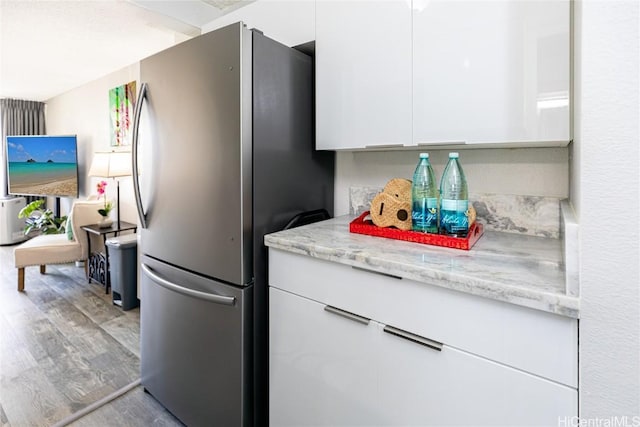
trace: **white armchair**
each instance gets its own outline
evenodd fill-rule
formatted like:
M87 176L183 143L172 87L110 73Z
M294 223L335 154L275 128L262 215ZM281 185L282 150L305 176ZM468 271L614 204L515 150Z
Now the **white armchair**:
M87 233L80 227L96 223L102 218L98 212L103 204L99 201L76 201L73 205L69 216L73 231L72 240L66 234L40 235L25 242L14 249L14 258L15 266L18 270L18 291L24 291L24 279L25 267L39 265L41 274L46 273L46 264L60 264L78 261L85 261L85 273L87 269L88 248Z

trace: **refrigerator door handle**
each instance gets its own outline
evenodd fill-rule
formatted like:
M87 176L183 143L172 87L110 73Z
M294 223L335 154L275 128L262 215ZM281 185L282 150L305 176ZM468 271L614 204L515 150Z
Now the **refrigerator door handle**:
M140 120L143 102L146 98L147 84L142 82L135 107L133 124L132 147L132 166L133 184L135 195L136 205L141 227L143 228L147 228L146 215L143 210L140 188L138 165L138 140Z
M186 288L169 281L163 278L153 271L150 267L143 263L141 263L141 267L144 273L152 279L156 283L170 290L195 298L219 304L233 306L235 302L235 297L223 296L215 294L207 293Z

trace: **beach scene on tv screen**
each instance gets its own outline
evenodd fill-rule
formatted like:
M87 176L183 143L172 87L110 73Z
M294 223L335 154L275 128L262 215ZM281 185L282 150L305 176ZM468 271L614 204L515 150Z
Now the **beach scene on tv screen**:
M13 194L32 195L52 195L76 197L78 192L77 184L77 166L76 141L74 136L66 137L40 137L18 138L7 137L8 168L9 182L9 192Z

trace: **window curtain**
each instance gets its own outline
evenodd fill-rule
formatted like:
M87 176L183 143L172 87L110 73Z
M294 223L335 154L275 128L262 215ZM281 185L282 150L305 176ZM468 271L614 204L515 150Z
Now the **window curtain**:
M45 135L45 106L44 102L10 99L0 99L0 127L1 131L0 172L0 197L6 197L8 193L7 169L6 148L6 136L11 135Z

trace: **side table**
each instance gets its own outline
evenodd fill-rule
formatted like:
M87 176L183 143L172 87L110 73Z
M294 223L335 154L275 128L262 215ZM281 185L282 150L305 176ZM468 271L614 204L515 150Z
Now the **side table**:
M136 233L138 225L121 221L119 225L116 221L110 227L100 228L97 223L80 227L87 233L88 245L88 283L91 283L92 280L100 284L105 286L105 293L109 293L110 286L109 263L109 250L106 244L107 236L110 234L117 236L122 232L127 231L132 231ZM91 234L103 237L104 253L98 252L92 252L91 247Z

